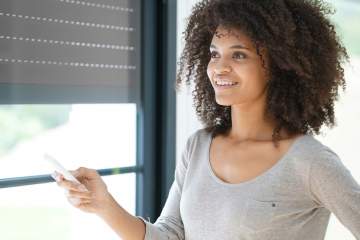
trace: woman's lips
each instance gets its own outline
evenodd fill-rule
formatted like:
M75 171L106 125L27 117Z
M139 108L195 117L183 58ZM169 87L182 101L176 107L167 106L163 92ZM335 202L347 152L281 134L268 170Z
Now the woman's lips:
M215 80L214 84L215 88L219 90L223 90L228 89L235 88L239 86L239 83L237 82L233 82L236 84L232 85L218 85Z

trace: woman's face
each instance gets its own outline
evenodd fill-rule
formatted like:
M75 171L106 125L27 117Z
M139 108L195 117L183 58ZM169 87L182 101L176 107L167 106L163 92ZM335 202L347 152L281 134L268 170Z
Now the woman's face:
M208 64L207 73L215 92L216 102L220 105L227 106L239 104L247 104L255 101L266 93L266 86L268 78L266 71L262 65L261 57L256 53L256 49L250 38L238 30L231 29L231 32L220 26L214 35L210 46L211 58ZM263 51L262 53L265 62L265 66L267 66L267 58Z

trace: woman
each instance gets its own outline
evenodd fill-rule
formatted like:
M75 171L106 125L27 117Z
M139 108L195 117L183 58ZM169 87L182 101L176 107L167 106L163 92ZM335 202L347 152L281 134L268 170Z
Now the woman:
M188 85L193 80L195 84L194 99L197 113L205 128L197 131L189 137L181 160L177 163L174 182L161 215L153 224L138 216L132 216L118 205L95 170L81 168L73 172L89 191L84 191L84 186L78 186L57 176L59 185L69 190L69 200L80 209L97 214L107 222L122 239L236 239L255 240L259 239L300 240L323 240L331 211L358 238L360 238L360 187L349 171L342 163L337 154L314 138L312 134L318 134L322 125L334 126L334 103L338 96L338 87L346 88L341 62L348 59L347 52L339 41L333 26L325 16L331 11L321 1L299 0L252 1L248 0L204 0L194 7L185 32L185 47L181 57L177 82L179 86L184 80Z

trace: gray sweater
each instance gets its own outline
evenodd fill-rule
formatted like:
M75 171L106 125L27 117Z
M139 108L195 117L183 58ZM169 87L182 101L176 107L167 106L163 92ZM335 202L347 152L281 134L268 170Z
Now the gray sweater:
M209 163L209 150L213 135L202 128L191 135L188 139L180 161L178 161L175 172L175 179L171 187L167 200L159 218L153 224L140 216L136 216L146 223L146 233L145 240L173 240L177 239L196 240L318 240L324 239L330 215L332 212L339 220L356 238L360 240L360 187L349 171L343 164L337 154L310 135L305 135L296 139L285 154L276 164L266 171L253 179L237 184L226 183L215 175Z

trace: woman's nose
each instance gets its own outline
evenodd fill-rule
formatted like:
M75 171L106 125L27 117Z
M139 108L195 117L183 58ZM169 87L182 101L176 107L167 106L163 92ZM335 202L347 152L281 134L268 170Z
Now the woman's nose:
M215 73L217 74L221 74L228 73L232 71L231 67L228 65L217 65L214 69Z
M230 67L225 61L218 61L216 65L214 66L214 70L216 74L219 74L228 73L232 71L231 65Z

